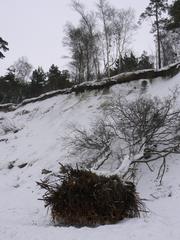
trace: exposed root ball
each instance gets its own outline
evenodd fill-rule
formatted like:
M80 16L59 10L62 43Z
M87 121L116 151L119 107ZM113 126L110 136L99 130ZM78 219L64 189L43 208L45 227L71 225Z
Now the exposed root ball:
M37 183L40 187L46 190L42 200L45 202L45 207L50 207L53 220L59 224L79 226L95 226L99 224L110 224L115 223L125 218L140 217L140 211L144 209L143 205L136 192L134 184L130 182L123 183L120 178L116 175L109 177L101 176L86 170L74 169L69 166L62 166L60 170L60 174L56 176L56 181L52 183L48 179Z

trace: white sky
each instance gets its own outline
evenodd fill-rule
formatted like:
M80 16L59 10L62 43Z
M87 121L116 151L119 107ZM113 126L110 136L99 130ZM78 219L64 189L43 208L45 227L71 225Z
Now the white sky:
M70 0L0 0L1 13L0 16L0 35L4 40L8 41L10 50L5 55L6 57L0 61L0 75L4 74L6 69L17 60L20 56L26 56L31 64L36 68L38 66L42 66L46 71L54 63L62 69L67 68L67 61L62 57L67 54L67 49L63 47L62 42L64 35L63 29L67 21L77 23L78 15L70 8ZM144 23L142 26L134 36L132 44L135 53L139 53L145 50L151 53L154 51L154 45L152 36L149 32L150 28L150 23ZM141 13L149 3L149 0L109 0L109 3L119 8L126 8L131 7L135 9L137 20ZM95 0L81 0L81 2L91 7L95 6Z

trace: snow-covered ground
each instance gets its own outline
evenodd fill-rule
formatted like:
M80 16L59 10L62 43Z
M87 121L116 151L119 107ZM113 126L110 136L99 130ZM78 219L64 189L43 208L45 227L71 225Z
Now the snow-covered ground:
M141 81L126 84L116 85L110 88L108 92L104 91L98 92L94 91L81 94L76 96L75 94L61 95L42 101L25 105L13 112L5 113L0 112L0 240L54 240L58 239L69 240L103 240L109 239L114 240L142 240L170 240L176 240L180 239L180 209L179 205L180 199L180 165L179 156L172 156L168 161L168 165L167 172L163 180L162 186L159 186L159 182L155 181L156 173L151 173L145 168L139 172L138 179L138 190L142 199L144 199L149 212L138 219L127 219L115 225L100 226L96 228L55 227L51 222L49 214L44 207L43 202L36 200L42 196L42 191L37 187L36 182L43 178L42 169L57 171L58 162L65 163L74 162L66 156L68 151L64 146L63 141L63 137L69 135L69 125L73 123L88 127L93 120L102 115L102 107L109 101L111 97L117 94L131 98L141 93ZM147 90L147 94L165 96L180 82L180 74L172 79L168 80L157 79ZM20 166L27 163L25 167Z

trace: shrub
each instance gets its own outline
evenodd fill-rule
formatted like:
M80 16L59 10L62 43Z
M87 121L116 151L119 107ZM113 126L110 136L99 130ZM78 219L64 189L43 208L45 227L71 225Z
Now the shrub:
M69 125L69 129L71 129L73 134L69 136L64 138L64 143L65 147L69 150L70 157L77 158L80 163L79 158L80 160L81 158L82 162L81 164L90 169L92 167L97 170L98 169L105 163L112 154L111 147L112 142L114 139L115 135L111 127L108 126L106 122L102 119L100 120L95 122L92 126L89 131L85 129L76 127L75 125Z
M113 165L118 169L121 177L131 178L135 178L136 172L140 164L146 164L149 169L152 170L151 164L157 161L161 160L161 163L157 169L158 169L157 177L161 182L166 170L166 160L170 154L180 154L180 142L179 138L180 132L180 109L177 108L176 99L179 93L177 88L172 94L166 98L162 99L155 97L153 98L142 96L136 99L129 101L121 97L114 98L104 109L104 115L101 120L96 121L89 130L73 127L72 135L68 136L67 143L67 148L72 150L68 153L74 157L78 157L84 161L85 166L96 170L102 167L105 163Z
M56 181L51 182L47 179L37 183L40 187L46 190L46 191L42 199L45 203L45 207L50 207L51 211L51 215L54 222L60 224L79 226L95 226L99 224L108 224L115 223L125 218L140 217L140 213L144 208L143 204L136 192L134 184L130 182L123 183L120 178L116 175L108 177L98 175L90 171L78 168L74 169L69 166L61 166L60 174L56 175Z

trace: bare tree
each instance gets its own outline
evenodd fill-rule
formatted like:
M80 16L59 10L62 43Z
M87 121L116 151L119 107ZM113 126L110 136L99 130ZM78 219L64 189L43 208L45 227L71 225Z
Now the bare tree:
M162 179L165 170L166 158L169 154L176 153L180 153L180 148L179 135L178 131L180 122L180 113L179 109L174 111L173 107L176 99L176 93L173 93L173 95L163 100L161 100L158 98L151 99L141 98L129 103L124 101L120 98L116 100L108 110L108 115L112 123L112 125L116 130L117 134L123 142L125 142L124 154L128 155L130 159L130 165L134 165L134 168L138 164L143 163L148 164L162 158L163 161L158 174Z
M82 157L81 158L89 166L98 169L105 163L108 161L116 161L117 170L115 171L127 178L131 172L131 177L135 176L136 168L141 164L146 164L151 171L151 163L162 159L158 172L158 176L161 182L166 168L166 159L171 154L180 154L180 110L175 108L177 91L170 96L162 100L158 98L149 98L141 97L131 102L128 101L119 97L115 100L112 100L110 104L106 106L104 118L93 125L93 127L88 131L83 129L73 128L73 135L68 142L68 147L72 147L72 153Z
M16 79L20 81L26 81L30 75L30 74L32 70L32 66L28 61L26 57L22 57L20 58L11 66L10 66L9 70L13 72L14 72Z
M72 0L72 4L73 10L77 12L80 16L80 20L78 26L73 26L73 24L67 24L65 31L64 45L68 47L70 51L72 60L71 65L73 69L74 74L74 78L78 83L82 82L96 79L100 79L100 71L102 68L103 63L104 65L104 71L107 76L110 77L110 69L114 64L117 59L125 52L127 46L130 41L132 33L135 29L134 18L134 13L132 9L124 10L117 10L113 7L105 0L99 0L97 7L97 13L92 11L86 11L86 10L83 4L76 0ZM101 24L97 24L99 19Z
M84 5L80 3L80 2L76 0L72 0L72 6L75 11L80 15L81 19L80 18L80 23L85 31L85 28L88 36L88 42L86 42L86 46L87 72L87 80L89 80L89 77L93 74L90 72L95 72L96 78L97 79L99 78L100 68L100 62L99 57L100 53L99 44L100 35L99 32L96 27L96 23L97 21L95 13L91 11L86 13Z
M80 83L84 81L85 81L85 67L86 69L85 63L86 61L84 52L83 29L80 27L75 27L71 24L67 24L65 29L66 35L63 42L64 42L64 45L68 47L70 51L72 60L70 64L72 69L72 73L74 80L75 83Z
M102 33L102 42L104 42L103 48L104 56L104 64L107 74L108 77L110 77L110 69L114 64L117 59L117 58L121 58L122 54L126 52L126 48L130 42L130 40L132 36L133 31L136 30L135 17L134 11L131 9L126 10L122 9L117 9L112 6L105 0L99 0L98 4L97 5L98 11L98 15L102 23L103 28ZM119 63L121 62L120 60Z
M73 61L72 61L71 65L74 69L74 75L77 82L89 81L94 79L94 78L98 79L100 70L99 49L99 33L96 27L96 15L92 12L86 12L84 6L75 0L71 2L73 8L80 16L79 25L76 27L71 24L66 24L66 36L64 39L64 45L68 47L70 51L71 55Z
M78 128L77 126L73 125L69 126L69 130L70 128L72 132L72 137L65 138L65 146L69 149L71 149L70 154L70 156L79 157L81 158L85 165L89 168L94 167L92 168L98 169L106 162L112 153L111 148L111 144L114 138L114 134L111 127L109 127L103 119L102 119L92 124L90 131L82 128Z
M115 50L115 55L114 59L116 60L119 59L119 65L121 62L121 56L125 53L126 53L129 42L130 43L132 36L133 33L137 28L136 24L134 23L135 21L135 17L134 10L130 8L126 10L124 9L116 10L116 12L115 16L113 20L113 35ZM119 68L121 67L120 65Z
M97 5L98 11L98 15L100 19L102 22L103 28L102 35L104 39L103 39L105 43L105 46L103 50L105 57L104 62L105 68L107 72L107 76L110 77L110 55L112 42L113 30L113 20L115 13L115 8L114 8L105 0L99 0L98 4Z

